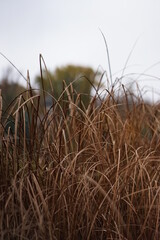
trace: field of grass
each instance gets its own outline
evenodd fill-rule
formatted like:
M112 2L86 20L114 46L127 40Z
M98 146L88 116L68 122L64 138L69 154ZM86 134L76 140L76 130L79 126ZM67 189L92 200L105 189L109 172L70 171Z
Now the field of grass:
M109 239L134 240L142 240L160 239L160 117L158 104L146 104L140 95L136 96L122 85L112 87L106 91L106 95L102 98L97 91L91 99L87 109L83 104L80 95L75 93L71 85L67 88L64 83L64 91L56 102L52 94L53 102L49 109L45 107L45 99L48 94L44 91L41 96L30 87L28 91L18 96L11 104L5 114L1 114L0 137L0 239L41 240L61 240L103 240ZM4 101L0 99L1 109Z

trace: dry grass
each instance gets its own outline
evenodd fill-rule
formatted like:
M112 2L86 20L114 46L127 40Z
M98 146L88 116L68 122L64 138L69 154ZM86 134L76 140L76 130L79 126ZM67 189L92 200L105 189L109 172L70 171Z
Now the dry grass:
M73 97L74 91L68 91L71 86L64 91L57 102L53 96L53 103L49 110L41 106L40 95L35 95L31 87L27 93L18 96L8 109L8 116L13 125L8 127L8 121L2 118L0 129L1 138L0 163L0 239L28 239L32 240L57 239L67 240L112 239L134 239L139 240L160 239L160 121L158 117L158 105L150 105L145 103L141 97L136 97L122 86L119 90L111 89L102 101L96 93L86 110L79 95ZM63 99L63 93L67 93L68 101Z

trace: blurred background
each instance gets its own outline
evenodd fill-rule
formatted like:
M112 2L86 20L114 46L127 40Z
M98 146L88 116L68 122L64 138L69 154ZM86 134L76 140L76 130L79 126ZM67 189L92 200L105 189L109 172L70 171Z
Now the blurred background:
M47 0L43 1L37 0L17 0L13 1L7 0L0 0L0 53L0 80L9 79L9 81L17 81L21 85L26 86L26 82L21 76L2 55L5 55L19 70L25 77L27 74L27 70L29 70L32 85L36 85L35 78L40 74L39 65L39 54L41 53L44 58L49 71L53 72L58 66L59 68L69 64L78 66L89 67L96 71L99 69L109 71L105 43L101 31L102 31L106 39L108 46L113 80L122 76L127 76L126 81L137 80L146 98L156 101L160 99L160 24L160 0L83 0L79 1L73 0Z

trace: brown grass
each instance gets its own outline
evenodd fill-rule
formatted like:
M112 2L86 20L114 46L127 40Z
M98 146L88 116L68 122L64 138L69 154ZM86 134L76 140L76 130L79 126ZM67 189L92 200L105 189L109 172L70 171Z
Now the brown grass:
M53 105L48 109L41 105L40 96L35 94L31 87L26 94L19 95L8 109L8 119L14 123L7 128L8 122L2 117L0 129L1 138L0 165L0 239L35 239L59 239L77 240L102 239L134 239L139 240L160 239L160 127L160 121L158 115L158 105L152 105L145 103L141 97L136 97L123 86L118 90L112 88L101 101L97 92L86 110L79 95L73 98L74 91L69 91L70 87L66 86L58 101L53 98ZM68 101L63 99L63 93L67 93ZM2 105L2 99L0 99L0 108ZM44 92L44 99L48 93Z

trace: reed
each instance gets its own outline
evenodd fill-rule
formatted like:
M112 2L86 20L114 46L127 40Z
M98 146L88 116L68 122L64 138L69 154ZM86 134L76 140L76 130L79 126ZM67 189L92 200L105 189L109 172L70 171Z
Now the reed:
M45 105L45 98L48 93L36 94L30 85L28 90L17 97L10 105L7 110L8 118L1 119L0 180L0 236L1 240L10 239L35 239L39 240L50 239L87 239L124 239L137 240L160 239L160 142L158 105L145 103L142 98L136 96L122 85L112 87L101 100L98 90L91 99L87 109L83 104L80 94L75 97L72 84L68 86L64 85L64 90L58 100L51 95L53 102L48 110ZM0 114L2 107L2 101L0 97ZM13 124L9 126L7 119ZM41 96L43 100L42 105Z

